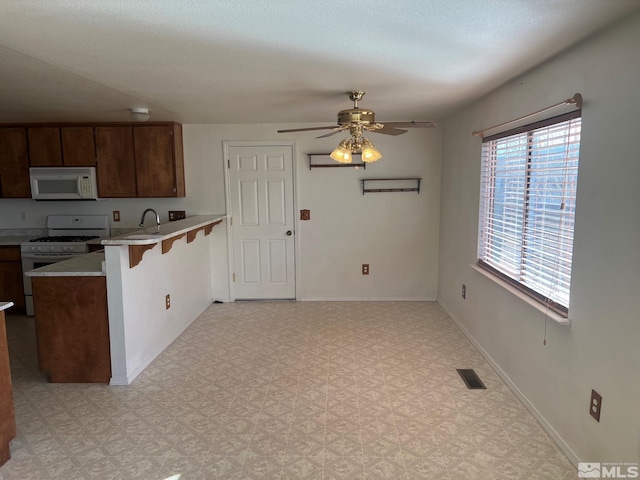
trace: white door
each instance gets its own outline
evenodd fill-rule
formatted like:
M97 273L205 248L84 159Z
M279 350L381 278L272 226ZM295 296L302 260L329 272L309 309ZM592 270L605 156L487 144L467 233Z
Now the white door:
M228 155L230 209L232 218L231 228L233 287L233 294L236 299L295 299L294 219L293 204L293 146L228 146Z

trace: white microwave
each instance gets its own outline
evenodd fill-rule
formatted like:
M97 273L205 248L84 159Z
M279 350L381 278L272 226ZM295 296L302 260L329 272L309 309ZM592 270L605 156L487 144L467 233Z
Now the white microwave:
M97 190L96 173L95 167L79 167L75 168L61 167L33 167L29 169L32 198L36 200L98 200Z

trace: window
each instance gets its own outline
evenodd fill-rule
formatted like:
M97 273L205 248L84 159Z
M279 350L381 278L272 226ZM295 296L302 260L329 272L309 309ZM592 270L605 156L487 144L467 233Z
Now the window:
M572 258L575 205L581 126L581 110L573 112L495 135L483 139L478 254L478 265L495 274L563 316L568 316Z

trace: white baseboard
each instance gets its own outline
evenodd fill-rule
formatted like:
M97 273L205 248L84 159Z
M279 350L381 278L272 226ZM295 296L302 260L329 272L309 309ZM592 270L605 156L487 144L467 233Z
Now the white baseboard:
M109 385L112 386L124 386L129 385L129 384L126 377L112 377L110 380Z
M435 302L437 299L424 297L402 297L398 298L394 297L393 298L381 297L370 298L366 297L310 297L306 296L298 298L298 301L306 301L329 302L349 301L358 302Z
M499 365L470 333L465 327L452 313L442 301L438 301L438 303L488 363L509 388L529 411L557 445L573 464L576 468L580 460L576 454L558 433L510 378Z

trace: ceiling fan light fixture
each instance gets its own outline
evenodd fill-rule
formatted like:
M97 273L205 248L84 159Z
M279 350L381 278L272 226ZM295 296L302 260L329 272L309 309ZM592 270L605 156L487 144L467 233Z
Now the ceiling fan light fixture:
M344 139L332 153L331 151L330 157L334 160L340 163L352 163L352 143L351 139Z
M362 143L362 147L361 157L363 162L367 163L374 162L382 158L382 154L376 149L372 142L365 138L364 137Z
M389 122L375 123L375 112L359 108L358 103L364 95L364 91L346 92L354 103L353 108L339 111L337 125L299 128L278 130L278 133L300 132L318 130L332 130L331 133L321 135L315 138L324 138L348 130L351 138L344 139L330 155L333 160L342 163L352 163L352 156L359 153L363 162L370 163L381 159L382 155L369 140L362 135L366 132L371 132L395 136L407 133L407 128L432 128L436 126L433 122Z

